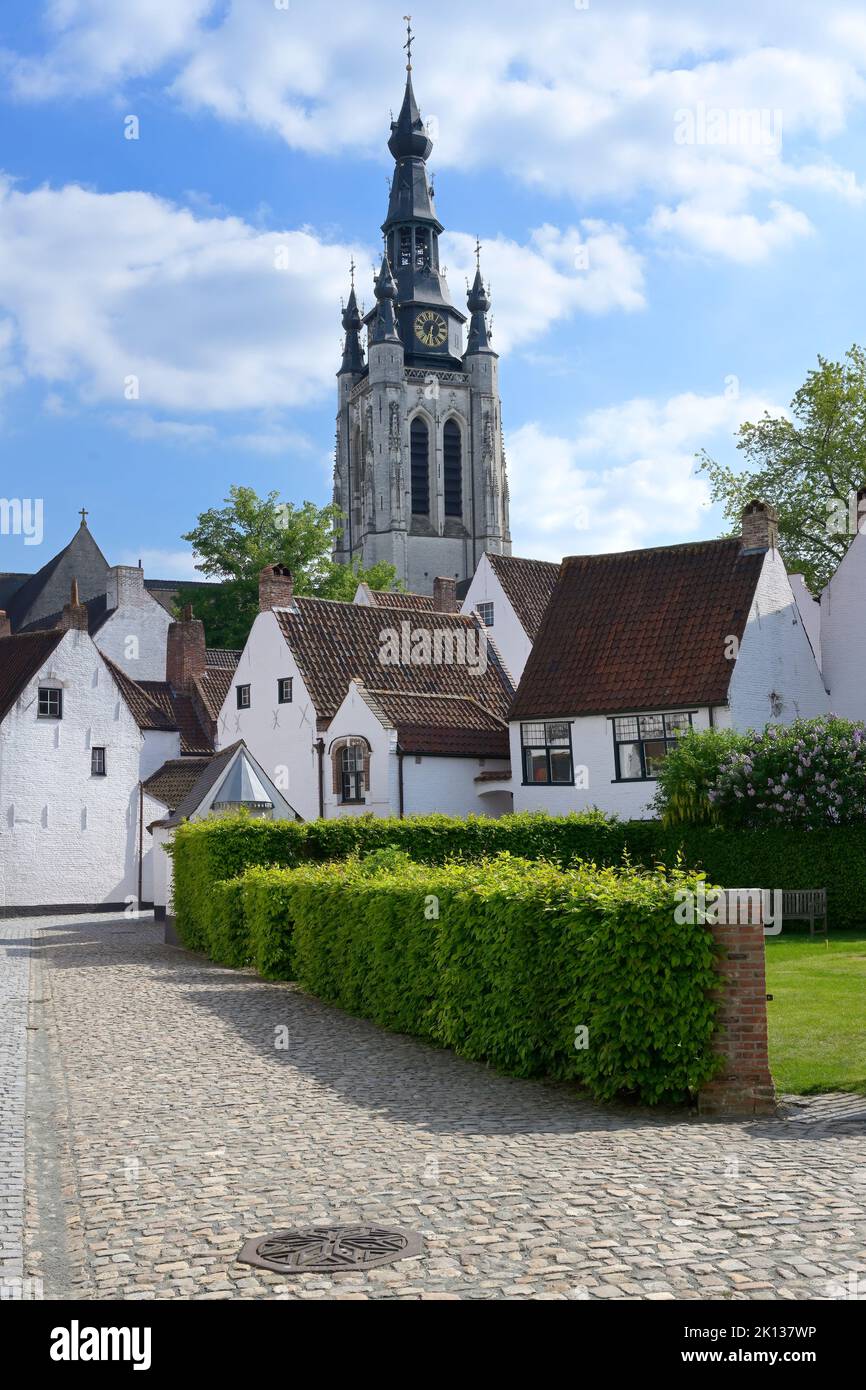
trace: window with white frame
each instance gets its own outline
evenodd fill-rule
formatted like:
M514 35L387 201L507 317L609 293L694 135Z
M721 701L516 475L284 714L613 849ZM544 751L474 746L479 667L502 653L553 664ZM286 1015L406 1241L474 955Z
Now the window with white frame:
M105 747L93 747L91 750L91 775L97 777L103 777L107 775L106 762L106 751Z
M293 703L293 678L282 678L278 680L278 703L283 704Z
M692 726L692 711L623 716L612 719L614 743L616 780L625 781L654 780L661 765L672 747Z
M482 624L486 627L491 628L494 626L494 604L490 602L476 604L476 611Z
M521 735L524 785L574 785L574 774L570 723L562 721L548 721L521 724Z
M340 750L341 778L341 794L343 802L362 802L364 798L364 747L359 743L349 743Z
M238 710L249 709L251 704L251 688L249 684L236 686L237 703Z

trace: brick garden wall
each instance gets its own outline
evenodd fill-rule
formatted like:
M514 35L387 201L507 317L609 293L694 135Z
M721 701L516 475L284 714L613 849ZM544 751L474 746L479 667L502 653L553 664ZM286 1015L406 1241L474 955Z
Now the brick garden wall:
M718 1029L713 1047L724 1058L724 1066L718 1077L699 1094L699 1109L703 1115L772 1115L776 1108L775 1090L769 1069L764 928L758 899L745 902L743 894L755 894L759 890L730 890L726 893L728 922L712 926L713 935L721 950L717 968L720 975Z

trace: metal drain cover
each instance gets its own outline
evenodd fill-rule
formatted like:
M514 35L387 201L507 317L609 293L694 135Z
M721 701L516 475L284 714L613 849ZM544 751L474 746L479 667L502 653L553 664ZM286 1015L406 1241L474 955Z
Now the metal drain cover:
M284 1231L254 1238L246 1242L238 1256L240 1262L284 1274L299 1274L309 1272L332 1272L365 1269L420 1255L423 1247L422 1237L416 1233L373 1225L326 1226Z

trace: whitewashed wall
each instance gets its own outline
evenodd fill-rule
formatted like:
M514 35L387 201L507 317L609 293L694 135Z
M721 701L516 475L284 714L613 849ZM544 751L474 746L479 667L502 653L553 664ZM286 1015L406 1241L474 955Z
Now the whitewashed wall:
M138 781L142 741L140 731L99 653L86 632L67 632L41 672L31 680L0 726L0 907L121 903L138 895ZM63 718L58 721L37 718L39 684L60 687L64 693ZM91 777L91 747L106 747L107 777Z
M492 602L494 606L494 625L490 633L497 650L516 687L520 680L533 645L521 624L500 582L486 553L480 559L460 611L465 614L473 614L478 604Z
M124 604L113 611L95 635L94 640L101 651L134 680L164 681L166 677L166 653L167 635L172 619L165 609L145 591L139 604Z
M656 781L617 782L611 719L596 715L571 719L573 756L577 774L582 766L587 769L586 786L559 787L533 784L524 787L520 724L514 721L510 727L513 780L514 811L546 811L552 815L563 815L596 807L609 814L615 814L624 819L652 818L651 804L656 788ZM711 727L708 708L698 708L693 715L693 728L700 729ZM724 728L726 712L716 709L713 713L715 724Z
M300 672L273 613L269 612L256 617L218 721L217 748L222 749L242 738L266 774L305 820L319 817L318 790L316 713ZM293 677L293 702L280 706L277 697L277 680ZM247 710L237 710L236 687L244 684L251 685L251 707Z
M866 718L866 628L864 624L864 599L866 595L866 533L862 529L854 537L849 548L821 596L821 644L823 677L829 688L829 700L832 711L842 717L858 720Z
M740 729L763 728L768 722L789 723L798 717L811 718L830 711L830 702L781 557L776 550L767 551L728 690L733 727Z
M481 771L507 770L509 764L503 759L432 757L422 756L419 762L414 755L406 755L403 760L404 790L404 812L405 816L437 813L464 818L468 814L493 815L497 814L497 804L490 805L492 798L481 796L474 780Z
M325 735L324 789L326 818L370 814L382 817L396 816L399 812L399 797L397 779L396 734L394 730L384 728L360 693L355 683L351 682L345 699ZM333 791L333 780L331 750L337 740L354 735L366 738L371 747L370 772L370 788L365 794L365 805L344 805Z
M821 667L821 605L813 596L807 587L804 577L799 574L792 574L788 576L799 614L817 662Z

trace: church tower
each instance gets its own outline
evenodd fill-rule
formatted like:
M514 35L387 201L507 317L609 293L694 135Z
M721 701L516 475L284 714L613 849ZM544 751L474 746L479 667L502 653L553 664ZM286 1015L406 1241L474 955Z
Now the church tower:
M392 564L409 591L430 594L437 576L470 579L484 550L510 555L509 506L498 382L498 357L491 345L487 316L491 301L482 279L479 247L475 280L467 298L470 320L453 305L440 261L439 237L444 229L436 216L426 163L433 148L413 92L410 30L405 94L400 114L392 124L388 147L396 162L385 223L382 263L374 284L375 306L362 318L353 281L342 319L345 341L338 382L334 501L343 519L333 547L336 561L358 561L365 568L381 560Z

